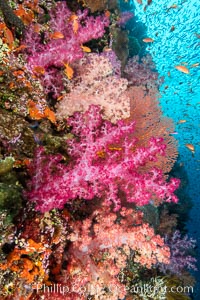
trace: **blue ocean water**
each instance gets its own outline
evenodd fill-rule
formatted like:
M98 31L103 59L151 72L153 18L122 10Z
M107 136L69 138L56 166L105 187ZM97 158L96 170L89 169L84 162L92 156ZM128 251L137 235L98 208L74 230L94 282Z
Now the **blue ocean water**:
M179 154L178 163L183 166L188 178L186 190L193 202L193 206L190 212L190 218L188 224L188 231L190 236L194 237L197 241L198 250L200 247L200 185L199 181L200 175L200 0L178 0L174 1L166 0L153 0L150 5L145 7L147 1L143 4L138 4L136 0L131 2L131 9L137 18L137 23L141 22L146 26L143 38L150 37L155 41L148 44L146 51L151 54L157 70L160 76L164 78L164 81L160 88L161 96L160 101L164 115L173 119L175 124L175 137L178 141L178 148ZM194 294L194 299L200 299L200 270L195 273L197 283ZM174 67L177 65L183 65L189 69L189 75L179 71ZM185 145L191 143L194 147L194 154ZM200 263L200 250L198 256L198 266ZM186 122L179 123L180 120L186 120Z

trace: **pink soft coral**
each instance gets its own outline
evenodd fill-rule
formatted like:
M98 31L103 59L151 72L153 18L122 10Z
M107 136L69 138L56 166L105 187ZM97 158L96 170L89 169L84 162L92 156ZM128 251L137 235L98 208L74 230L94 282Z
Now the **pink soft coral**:
M63 62L70 63L82 57L84 53L81 47L82 44L94 39L100 38L104 33L104 28L109 25L109 20L104 15L95 17L91 16L88 16L88 10L78 11L76 17L68 8L65 2L58 2L55 7L55 8L50 11L50 15L51 19L49 23L50 32L45 31L45 43L42 44L40 40L40 35L34 31L34 25L30 26L26 34L25 43L27 45L28 57L28 67L32 69L36 66L47 68L52 66L57 67L63 66ZM62 34L64 38L52 38L52 34L57 32ZM74 21L77 25L77 30L74 29Z
M57 117L60 118L71 116L74 112L79 111L85 112L91 104L100 105L103 110L105 118L109 119L110 121L115 122L120 119L124 119L130 117L130 99L127 95L127 90L128 82L125 78L121 78L117 75L115 75L115 68L110 61L110 59L104 55L100 55L92 53L83 58L77 63L74 65L76 73L76 77L69 83L68 87L70 90L57 105Z
M88 10L78 11L76 15L70 11L65 2L57 2L56 6L50 11L49 31L44 29L44 36L42 41L41 35L37 31L34 24L30 25L25 36L24 43L26 46L27 69L35 75L38 76L38 66L41 71L39 74L40 79L45 92L51 92L53 97L58 97L64 88L62 76L59 69L67 63L71 63L83 57L84 53L82 45L92 39L97 39L103 36L105 29L109 24L109 19L104 15L100 15L96 17L88 16ZM76 30L74 25L76 21ZM57 33L58 39L56 36Z
M69 238L72 242L64 258L68 263L66 270L62 270L62 274L56 279L63 285L68 286L71 291L76 284L75 294L72 299L81 299L79 293L81 290L84 294L86 300L88 295L94 296L98 299L110 299L114 300L123 299L127 293L126 286L120 280L120 272L126 268L129 259L133 260L135 264L143 265L143 267L150 268L158 262L167 263L169 262L170 253L169 248L165 246L164 241L159 235L155 235L154 230L147 224L143 222L143 214L139 211L124 208L118 216L103 207L102 209L95 210L90 217L82 221L69 221L72 232Z
M108 205L114 204L114 209L117 210L121 207L121 199L120 194L124 194L127 202L132 202L138 205L145 205L152 201L161 202L177 202L177 197L173 194L179 185L179 179L172 179L168 182L164 181L162 171L153 167L146 172L145 168L149 161L152 162L157 160L157 156L164 155L165 149L165 145L162 138L150 138L147 147L137 147L137 139L133 137L135 122L118 121L115 125L108 121L103 120L100 111L100 107L92 105L85 113L76 113L68 120L68 124L72 127L72 132L75 136L74 139L67 141L71 161L66 165L61 163L62 155L46 155L43 148L39 148L30 169L30 173L32 178L28 185L30 190L26 193L29 199L37 204L36 208L43 212L56 208L63 208L65 203L78 198L89 200L95 197L105 198Z

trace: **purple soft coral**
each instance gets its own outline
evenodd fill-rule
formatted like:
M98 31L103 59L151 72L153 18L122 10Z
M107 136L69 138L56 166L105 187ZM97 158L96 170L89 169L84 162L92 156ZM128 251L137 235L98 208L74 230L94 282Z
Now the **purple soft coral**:
M114 209L117 210L121 208L121 201L120 194L125 194L127 202L132 202L138 205L144 205L154 200L158 203L163 201L170 202L177 202L177 197L173 194L179 184L179 179L171 179L170 182L165 182L161 171L156 168L149 167L148 162L156 161L158 155L164 155L165 147L161 138L150 138L148 147L137 147L137 139L133 137L134 128L135 122L128 123L124 121L118 121L115 125L108 121L103 120L100 111L100 107L92 105L85 113L76 113L68 120L68 124L73 127L72 132L77 138L67 141L71 161L67 166L61 163L62 155L46 155L43 149L39 147L35 158L30 168L30 173L32 178L28 185L30 190L26 194L29 199L37 204L37 209L43 212L56 208L63 208L65 203L78 198L89 200L95 197L103 198L108 205L114 204Z
M176 230L171 237L166 236L165 239L165 243L170 249L171 254L170 263L168 264L159 264L159 266L160 270L164 273L171 272L169 273L180 275L183 270L188 269L197 270L196 266L197 260L193 255L194 250L193 250L196 246L196 242L194 239L190 238L186 235L181 237L181 233L177 230Z

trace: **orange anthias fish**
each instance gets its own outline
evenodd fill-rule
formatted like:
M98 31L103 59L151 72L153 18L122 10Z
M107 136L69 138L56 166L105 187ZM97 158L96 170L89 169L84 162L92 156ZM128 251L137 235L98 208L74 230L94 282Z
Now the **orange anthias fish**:
M81 47L83 51L88 53L92 51L91 50L89 47L81 45Z
M191 65L192 69L194 67L198 67L200 64L200 63L195 63Z
M61 101L64 97L66 95L60 95L57 99L57 101Z
M176 69L186 74L189 74L189 72L188 68L182 65L179 65L175 66Z
M75 34L77 34L79 26L78 17L77 15L73 14L72 14L69 19L70 22L72 22L72 27Z
M182 124L187 122L187 120L182 119L178 121L178 124Z
M50 33L50 38L53 39L63 39L64 37L63 33L62 33L58 31L55 32L51 34Z
M14 166L15 168L24 167L28 167L30 165L31 161L30 159L26 158L23 160L17 160L14 162Z
M186 147L194 154L195 153L195 149L193 144L185 144Z
M150 38L145 38L144 37L143 42L148 43L150 43L154 42L154 39Z
M75 34L77 34L79 26L79 24L77 20L76 19L73 23L73 30Z
M74 70L70 67L68 63L64 63L65 68L64 71L66 75L68 78L68 79L72 79L73 78Z
M174 4L169 7L169 8L176 9L178 6L175 4Z

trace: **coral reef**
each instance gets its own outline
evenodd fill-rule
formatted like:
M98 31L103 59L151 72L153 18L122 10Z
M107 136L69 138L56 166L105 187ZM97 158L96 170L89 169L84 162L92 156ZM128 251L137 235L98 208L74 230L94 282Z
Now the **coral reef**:
M173 137L174 129L172 121L164 117L159 106L159 86L162 82L149 55L144 54L143 27L132 12L127 11L131 6L131 2L75 0L71 1L27 0L0 1L1 14L0 19L0 226L0 299L15 300L72 299L76 300L111 299L115 300L190 299L194 282L189 270L196 270L195 241L186 234L185 224L191 204L183 192L187 182L183 169L174 164L177 158L177 143ZM190 290L179 290L180 286L188 286ZM9 15L12 23L9 28Z

